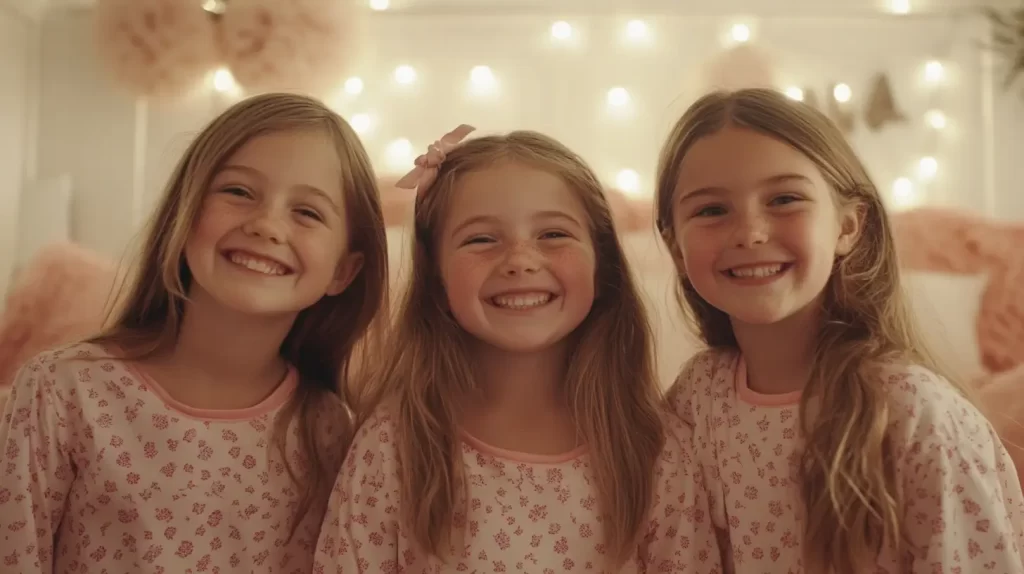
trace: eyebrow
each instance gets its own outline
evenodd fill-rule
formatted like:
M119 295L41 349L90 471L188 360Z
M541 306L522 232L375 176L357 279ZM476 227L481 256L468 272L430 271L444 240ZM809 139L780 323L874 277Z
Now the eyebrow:
M806 176L794 173L785 173L766 178L758 182L758 186L767 186L793 182L803 182L810 183L810 179ZM680 201L702 196L716 196L729 191L727 188L713 186L691 190L681 195Z
M491 215L478 215L467 219L454 228L451 234L453 236L457 235L466 228L475 224L486 223L494 224L498 222L498 217ZM577 219L564 212L556 210L548 210L536 213L533 217L538 220L549 219L558 219L566 221L579 227L583 227Z
M259 170L250 166L235 164L227 164L218 171L218 175L224 172L233 171L245 173L262 180L266 179L265 175ZM340 212L340 207L334 199L324 191L314 186L306 184L299 184L293 187L318 196L328 202L336 212Z

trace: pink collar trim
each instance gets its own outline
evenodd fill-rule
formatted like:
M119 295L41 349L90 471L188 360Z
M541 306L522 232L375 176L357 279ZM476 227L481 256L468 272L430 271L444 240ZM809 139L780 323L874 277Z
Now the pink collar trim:
M491 445L480 440L463 430L461 434L464 441L477 451L499 458L516 462L531 464L562 464L578 458L587 452L587 445L582 445L566 453L555 455L546 455L527 453L505 449Z
M802 391L796 391L780 394L765 394L759 393L749 388L748 383L747 369L742 354L738 354L736 361L735 372L735 386L738 397L743 401L749 404L757 406L791 406L799 404L802 395Z

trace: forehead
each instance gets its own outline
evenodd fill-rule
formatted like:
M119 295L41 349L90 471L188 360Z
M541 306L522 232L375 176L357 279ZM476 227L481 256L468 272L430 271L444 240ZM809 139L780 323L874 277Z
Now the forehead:
M492 167L467 173L458 179L454 188L448 222L450 226L470 217L488 216L504 219L529 216L541 211L562 211L583 223L585 219L585 208L579 195L561 178L547 171L513 162L503 162Z
M326 192L333 191L340 193L342 166L334 141L325 130L288 130L262 134L250 139L225 161L225 166L238 166L257 170L266 178L277 181L285 185L303 184L315 187Z
M823 177L814 162L798 150L777 139L755 131L732 126L728 126L720 131L700 139L692 145L684 157L680 167L677 191L684 192L710 187L716 187L729 189L742 188L785 174L804 176L815 184L825 185Z

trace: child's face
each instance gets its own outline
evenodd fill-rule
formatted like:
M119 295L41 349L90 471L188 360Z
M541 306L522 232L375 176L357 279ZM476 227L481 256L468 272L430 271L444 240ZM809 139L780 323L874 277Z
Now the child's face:
M463 175L453 192L450 211L439 238L441 272L451 312L464 329L482 342L507 351L523 352L543 350L564 339L585 319L594 301L595 253L589 230L587 213L580 199L561 179L546 172L510 163Z
M836 256L848 253L854 244L858 223L856 208L836 208L832 191L813 162L797 150L773 138L742 128L728 127L695 143L683 158L673 202L673 227L682 269L701 297L736 321L749 324L771 324L790 317L818 300L829 280Z
M361 266L361 255L348 252L348 230L341 179L341 167L334 144L325 132L314 131L288 131L264 135L250 140L226 161L211 183L185 248L186 257L195 282L189 295L196 301L208 296L225 307L251 314L294 314L312 305L325 295L341 293Z

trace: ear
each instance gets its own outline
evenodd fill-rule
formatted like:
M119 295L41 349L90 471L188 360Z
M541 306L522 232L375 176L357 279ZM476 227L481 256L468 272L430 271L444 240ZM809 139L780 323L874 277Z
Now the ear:
M345 255L337 265L334 278L328 287L325 295L332 296L340 294L348 287L362 269L364 261L364 257L362 253L356 252L352 252Z
M847 255L852 251L860 237L862 232L865 216L866 209L863 204L859 203L841 207L839 217L839 235L837 241L835 252L836 256L843 256Z

